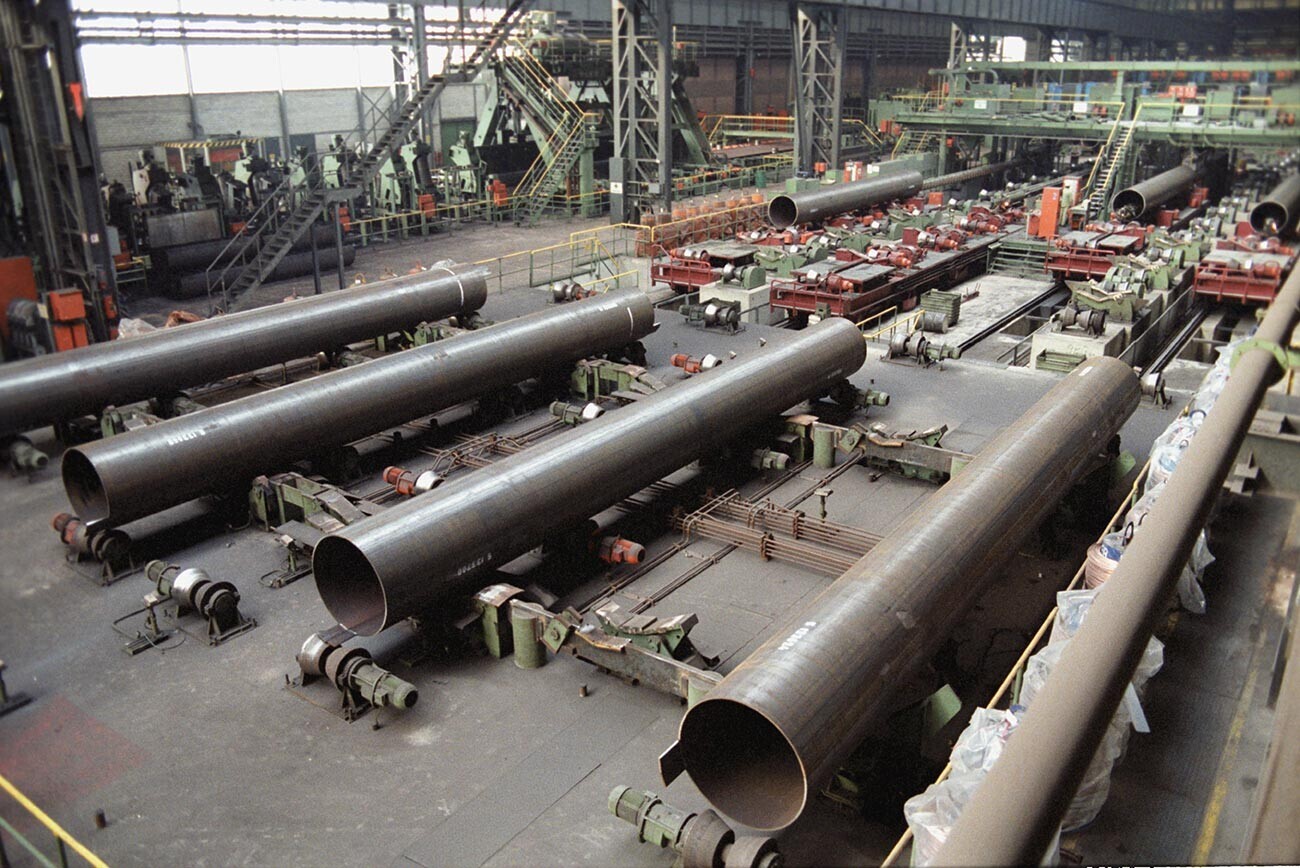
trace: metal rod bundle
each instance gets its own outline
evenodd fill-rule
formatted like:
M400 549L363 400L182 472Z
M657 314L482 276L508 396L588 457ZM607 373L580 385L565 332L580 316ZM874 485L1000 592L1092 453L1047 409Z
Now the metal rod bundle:
M426 272L152 332L137 338L119 340L4 365L0 372L0 435L15 433L101 411L108 406L175 394L178 390L414 326L420 322L478 310L486 300L486 282L480 277L468 277L465 271L436 267Z
M1077 479L1092 466L1139 402L1139 382L1128 365L1111 358L1095 358L1083 363L981 451L977 457L733 671L682 719L678 741L663 760L665 771L684 769L713 806L751 828L781 829L798 819L814 789L825 782L874 725L893 710L894 691L922 668L986 588L995 566L1010 558Z
M1287 279L1249 345L1242 350L1222 391L1115 569L999 759L964 810L935 861L944 865L1024 864L1037 861L1055 835L1127 687L1156 624L1227 477L1266 389L1281 373L1280 361L1300 313L1300 270ZM1295 828L1289 828L1289 840L1295 841Z
M325 608L345 627L361 634L373 634L409 616L428 613L451 594L482 581L484 575L542 543L550 534L565 531L726 443L747 428L807 398L818 396L857 370L865 359L865 345L857 328L838 317L818 325L589 422L569 433L492 463L485 468L323 538L315 548L312 567Z
M540 372L639 340L654 329L654 313L650 297L632 290L595 297L394 354L69 450L63 458L63 479L68 498L78 515L90 525L121 524L242 482L293 462L535 376ZM470 296L484 292L484 273L458 275Z
M1198 171L1192 167L1181 165L1123 189L1116 193L1111 201L1111 210L1125 220L1137 220L1149 211L1172 200L1190 188L1197 181Z
M1300 174L1294 174L1280 182L1251 212L1250 223L1255 232L1271 236L1281 236L1295 229L1297 217L1300 213Z
M914 170L861 181L834 184L821 189L775 197L769 204L769 221L778 229L837 216L846 212L866 208L878 203L915 195L922 187L922 175Z

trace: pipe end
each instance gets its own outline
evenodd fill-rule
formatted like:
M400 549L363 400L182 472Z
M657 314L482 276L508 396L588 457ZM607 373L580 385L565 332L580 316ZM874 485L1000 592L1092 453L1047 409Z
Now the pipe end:
M719 810L740 823L762 831L774 831L787 827L800 816L807 802L808 780L801 758L789 739L769 718L750 706L733 700L705 698L690 709L682 720L679 735L685 769L706 799Z
M787 195L781 195L772 199L769 204L768 213L769 221L778 229L785 229L794 224L798 215L798 207L791 197Z
M110 504L101 479L92 462L81 449L74 448L64 453L62 464L62 476L66 495L75 513L88 527L106 521L110 515Z
M358 635L367 636L378 634L388 623L387 599L382 582L369 560L357 546L346 538L330 535L318 541L313 554L312 566L319 595L329 613L342 626Z

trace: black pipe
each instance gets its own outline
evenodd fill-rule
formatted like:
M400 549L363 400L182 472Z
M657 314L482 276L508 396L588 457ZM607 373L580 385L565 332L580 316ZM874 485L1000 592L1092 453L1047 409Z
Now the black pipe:
M298 277L311 273L312 267L312 253L308 250L287 254L262 284ZM178 299L187 299L206 295L208 287L206 274L199 272L182 276L169 287L163 290L167 297ZM319 255L321 268L325 271L342 270L337 268L337 253L332 245L330 248L321 250ZM353 263L356 253L355 245L348 244L343 249L343 264L345 268ZM214 296L214 300L220 300L220 294ZM243 298L252 298L251 294Z
M1250 223L1255 232L1263 235L1281 236L1294 230L1300 210L1300 174L1295 174L1281 181L1251 212Z
M1149 211L1174 199L1189 189L1198 178L1198 171L1192 167L1181 165L1117 192L1111 202L1111 210L1124 220L1137 220Z
M1019 544L1042 522L1069 488L1101 455L1139 401L1139 383L1129 365L1103 356L1086 361L1056 385L1025 414L984 447L972 461L742 663L684 715L670 765L682 767L714 807L746 825L763 830L785 828L800 816L810 795L831 776L875 724L892 711L896 690L922 669L984 591L996 566L1014 557Z
M313 565L318 590L329 613L350 630L369 636L408 616L427 613L451 593L484 581L485 575L544 541L548 534L568 529L726 443L752 425L826 391L861 367L866 352L859 330L846 320L833 318L739 360L730 362L588 423L571 434L531 448L323 538L314 550Z
M486 300L486 286L482 276L470 279L452 269L438 268L419 274L152 332L137 338L114 341L4 365L0 370L0 434L15 433L101 411L108 406L175 394L177 390L308 355L450 315L478 310Z
M911 196L920 191L923 182L922 175L914 170L861 181L832 184L823 189L778 196L769 202L768 219L777 229L784 229L792 225L824 220L851 211L869 207L878 203Z
M562 306L318 376L69 450L63 458L63 481L75 513L93 527L120 524L241 483L257 475L285 468L290 463L535 376L542 371L639 340L653 329L653 309L649 298L638 291L605 295ZM478 271L463 276L475 292L485 292L485 273Z

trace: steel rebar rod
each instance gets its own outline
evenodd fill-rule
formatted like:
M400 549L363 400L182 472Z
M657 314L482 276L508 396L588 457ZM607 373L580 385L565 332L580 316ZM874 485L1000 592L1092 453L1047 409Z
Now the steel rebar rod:
M1297 270L1283 285L1252 340L1242 348L1225 386L1121 560L994 767L966 807L936 859L940 865L1036 864L1053 838L1129 682L1156 622L1161 616L1196 539L1205 524L1266 389L1281 373L1286 347L1300 313L1300 274Z

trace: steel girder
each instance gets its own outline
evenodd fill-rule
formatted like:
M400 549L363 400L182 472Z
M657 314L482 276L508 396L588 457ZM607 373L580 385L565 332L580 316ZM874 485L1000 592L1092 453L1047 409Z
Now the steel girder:
M843 8L792 3L790 9L796 63L795 138L796 170L811 171L818 162L833 167L839 167L845 36Z
M656 208L671 209L672 197L672 0L612 0L612 50L614 149L611 165L611 217L616 221L635 219L640 213Z

